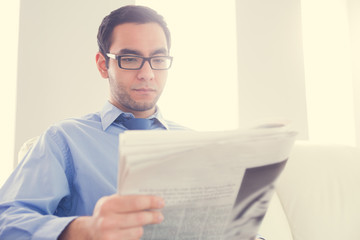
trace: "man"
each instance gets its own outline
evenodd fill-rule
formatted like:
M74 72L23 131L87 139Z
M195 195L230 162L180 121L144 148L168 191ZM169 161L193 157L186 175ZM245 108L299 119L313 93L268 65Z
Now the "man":
M76 119L67 120L50 127L39 139L4 185L0 191L0 239L139 239L143 232L143 225L160 223L164 218L159 211L150 211L164 207L164 200L155 196L120 196L116 194L118 159L118 135L126 129L140 129L131 125L135 120L135 125L144 122L149 125L139 128L172 130L185 128L163 119L156 105L166 83L167 73L173 59L169 56L170 44L170 33L162 17L149 8L138 6L127 6L114 11L104 18L99 28L98 37L99 51L96 55L96 64L101 76L109 81L110 91L109 100L102 111Z
M0 240L27 239L141 239L144 225L161 223L163 219L161 212L156 210L164 207L164 200L156 196L120 196L116 194L118 163L118 134L129 129L149 129L180 130L185 128L163 119L156 105L165 85L167 77L167 70L171 67L172 59L169 55L170 45L170 33L162 17L149 8L138 6L126 6L112 12L104 18L99 28L98 37L99 51L96 55L96 64L101 76L109 81L110 92L109 99L102 111L76 119L67 120L52 126L44 133L30 150L0 191Z

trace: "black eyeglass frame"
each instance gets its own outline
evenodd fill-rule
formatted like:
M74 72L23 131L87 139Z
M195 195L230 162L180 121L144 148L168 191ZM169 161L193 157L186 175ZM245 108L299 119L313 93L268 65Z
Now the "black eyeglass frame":
M119 68L127 70L137 70L141 69L146 61L149 63L150 67L154 70L168 70L172 65L173 56L161 56L145 57L134 55L117 55L109 53L105 54L110 58L117 60ZM138 68L125 68L121 66L121 61L120 61L122 57L132 57L141 58L142 60L142 62ZM168 67L166 68L154 68L151 63L151 59L155 58L159 58L160 57L165 58L170 60L170 63Z

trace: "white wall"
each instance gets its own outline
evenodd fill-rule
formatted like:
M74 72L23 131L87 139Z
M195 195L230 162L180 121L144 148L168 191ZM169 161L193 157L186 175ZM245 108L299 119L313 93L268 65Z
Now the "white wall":
M307 139L308 135L303 55L301 24L301 11L300 0L237 0L237 8L238 66L239 86L239 99L240 125L246 125L260 121L285 120L291 120L293 128L299 131L299 139Z

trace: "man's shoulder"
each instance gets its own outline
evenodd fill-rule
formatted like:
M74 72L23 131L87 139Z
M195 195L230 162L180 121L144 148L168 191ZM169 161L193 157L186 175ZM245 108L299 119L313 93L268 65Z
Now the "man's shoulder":
M67 131L71 131L77 129L96 128L100 128L101 126L101 119L100 115L97 111L96 113L92 113L79 117L68 118L58 122L49 127L51 128L49 129L54 129Z

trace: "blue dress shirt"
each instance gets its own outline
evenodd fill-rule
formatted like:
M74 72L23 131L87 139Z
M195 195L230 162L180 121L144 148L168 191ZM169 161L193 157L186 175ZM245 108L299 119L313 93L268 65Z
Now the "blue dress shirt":
M4 240L25 239L56 239L67 225L77 216L92 215L95 204L101 197L116 193L118 166L118 135L127 129L119 122L120 117L133 117L131 113L124 113L108 102L101 112L90 114L78 119L68 119L50 127L40 138L27 154L0 190L0 239ZM151 118L156 118L150 129L179 130L184 130L185 128L175 123L164 120L158 110Z

